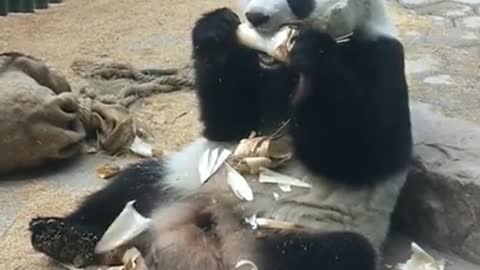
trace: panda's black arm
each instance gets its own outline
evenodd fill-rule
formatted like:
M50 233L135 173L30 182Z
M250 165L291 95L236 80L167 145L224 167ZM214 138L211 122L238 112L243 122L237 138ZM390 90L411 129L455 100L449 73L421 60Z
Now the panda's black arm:
M200 105L200 117L204 125L204 135L209 139L219 141L228 141L237 140L247 136L253 130L257 127L259 120L259 112L258 95L261 82L257 56L255 52L239 45L235 34L239 21L235 14L228 9L222 8L206 14L197 21L192 33L194 69L195 69L197 94Z
M375 183L407 168L410 160L411 152L411 131L408 98L408 89L405 77L403 48L400 42L392 38L384 37L368 41L355 39L344 45L338 45L321 33L307 32L300 38L292 56L292 66L300 71L303 76L293 107L294 123L292 130L297 155L309 169L328 178L355 186Z

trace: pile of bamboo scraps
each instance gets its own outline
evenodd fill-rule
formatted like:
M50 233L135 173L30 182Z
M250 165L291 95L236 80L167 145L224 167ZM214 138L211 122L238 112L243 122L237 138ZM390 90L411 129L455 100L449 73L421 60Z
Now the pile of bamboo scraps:
M190 66L180 69L169 68L161 69L138 69L129 64L113 62L114 61L96 62L85 60L75 60L71 67L74 72L80 76L91 81L92 87L87 87L81 90L85 95L105 103L116 103L128 107L140 98L160 93L167 93L180 90L184 88L193 89L194 85L193 72ZM113 93L101 93L99 96L99 81L106 82L116 83L116 87L111 87L119 90Z
M207 148L200 159L198 168L201 182L205 183L223 167L227 170L227 175L226 180L232 191L239 199L250 201L254 200L254 193L246 179L250 175L260 183L265 184L273 184L278 185L279 189L284 192L291 192L293 187L310 189L311 185L299 179L274 171L276 169L284 165L292 159L293 155L293 150L290 138L285 131L288 126L288 122L273 135L258 137L253 133L247 138L240 141L233 151L227 148L217 147ZM278 200L279 194L273 192L272 195L275 200Z
M279 136L257 137L253 134L248 138L242 140L236 147L234 151L220 147L208 148L200 158L198 166L201 181L205 183L223 167L227 170L226 180L232 192L241 200L250 201L255 200L252 189L244 176L253 174L259 176L260 182L266 184L274 184L292 186L303 188L310 188L309 184L291 177L270 170L286 163L292 158L292 149L288 136ZM151 224L152 220L139 214L133 206L134 201L129 201L123 210L110 226L97 244L96 252L100 254L111 252L129 243L148 229ZM288 222L253 216L244 218L255 229L259 228L288 230L298 229L299 225ZM253 267L248 269L255 269L255 264L248 261L239 261L237 265L238 270L245 265ZM117 269L128 269L129 261L125 259L123 267ZM142 262L141 255L134 258Z

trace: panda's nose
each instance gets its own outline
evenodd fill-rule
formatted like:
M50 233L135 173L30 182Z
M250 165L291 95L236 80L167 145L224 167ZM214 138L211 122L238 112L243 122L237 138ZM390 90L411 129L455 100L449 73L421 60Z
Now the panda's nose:
M246 15L247 20L254 26L256 27L266 23L269 21L270 17L270 16L260 12L246 12L245 17Z

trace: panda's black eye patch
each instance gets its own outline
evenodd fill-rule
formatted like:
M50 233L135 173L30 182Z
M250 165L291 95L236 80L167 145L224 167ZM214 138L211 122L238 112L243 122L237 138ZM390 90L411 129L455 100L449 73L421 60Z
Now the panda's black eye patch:
M287 0L288 3L290 8L294 14L294 15L300 19L302 19L308 16L314 10L315 6L315 0Z

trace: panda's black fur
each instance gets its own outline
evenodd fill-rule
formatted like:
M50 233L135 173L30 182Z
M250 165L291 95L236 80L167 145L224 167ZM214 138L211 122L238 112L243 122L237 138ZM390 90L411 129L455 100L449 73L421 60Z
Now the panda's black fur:
M99 257L93 253L96 243L128 201L136 200L134 206L140 213L157 221L150 231L150 239L139 245L151 270L170 269L188 270L199 269L232 269L235 262L241 259L251 259L263 270L283 269L374 270L378 267L381 247L398 194L404 182L411 156L411 136L407 85L404 72L404 58L402 44L392 36L379 34L372 37L365 34L366 28L359 27L349 42L337 44L330 35L308 28L302 30L292 51L290 65L274 69L261 68L257 53L240 45L236 40L235 31L239 23L238 16L225 7L207 13L197 21L192 31L193 55L201 118L204 125L203 136L167 160L149 160L129 167L105 188L89 196L75 211L63 218L43 217L33 219L30 224L32 245L37 250L65 263L80 265L99 263ZM291 117L290 133L295 151L295 158L283 171L289 175L305 178L313 185L308 193L293 193L277 201L267 197L272 188L258 194L258 202L240 203L228 197L213 180L202 186L196 171L199 157L206 147L222 145L232 147L254 130L269 135ZM253 232L241 223L241 215L260 212L304 225L307 229L272 233L268 231L263 239L256 239ZM296 2L285 0L298 18L310 16L321 0ZM378 2L382 0L367 0L364 2ZM213 197L216 205L210 205Z

